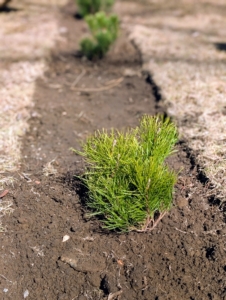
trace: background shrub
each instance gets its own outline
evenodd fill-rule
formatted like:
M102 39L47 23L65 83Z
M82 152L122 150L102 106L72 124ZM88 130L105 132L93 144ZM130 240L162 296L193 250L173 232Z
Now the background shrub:
M119 27L119 21L116 15L105 16L107 15L103 12L99 12L94 15L88 15L85 19L89 27L92 37L83 39L80 44L82 53L89 59L98 58L102 58L107 52L112 44L116 39L118 35Z
M84 143L82 152L75 151L86 158L87 168L83 181L89 191L89 199L87 204L93 211L90 215L99 215L104 218L104 227L111 230L118 229L124 231L134 230L143 231L152 229L166 212L171 208L172 201L173 188L178 176L163 162L174 151L173 149L178 137L177 129L173 123L168 119L165 120L161 117L154 117L144 116L140 122L140 126L127 132L120 132L114 129L109 134L105 130L97 132Z
M106 11L114 4L114 0L77 0L77 4L79 9L79 12L83 17L89 14L94 14L100 11Z

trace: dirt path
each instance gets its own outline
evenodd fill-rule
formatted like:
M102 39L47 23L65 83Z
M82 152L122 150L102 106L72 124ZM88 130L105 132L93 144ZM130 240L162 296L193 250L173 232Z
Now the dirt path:
M3 219L9 230L1 235L0 284L0 299L30 299L34 300L53 299L92 299L161 300L166 299L179 300L226 299L225 286L225 252L224 247L225 225L223 216L217 206L210 206L208 202L209 189L203 183L186 143L181 140L178 146L178 152L168 161L177 171L181 170L178 183L176 187L173 208L153 232L145 234L131 233L125 234L110 233L101 230L100 223L97 219L87 219L85 210L82 204L84 193L74 175L83 173L83 163L81 158L71 153L70 147L78 148L87 135L100 128L124 128L137 125L139 119L145 112L152 115L162 111L162 104L153 95L154 88L150 83L150 75L141 72L141 63L139 54L129 41L124 32L105 60L97 63L91 63L75 56L79 41L86 30L83 21L74 19L75 8L72 3L60 10L58 28L67 28L66 41L59 41L51 55L45 75L37 80L33 98L35 105L30 111L29 130L23 139L21 169L14 175L17 179L15 186L7 196L7 200L13 202L15 212L10 216ZM104 91L87 92L86 88L102 89L102 87L110 87ZM129 17L134 3L127 5ZM63 239L67 234L70 238L65 243ZM110 88L113 82L117 86Z

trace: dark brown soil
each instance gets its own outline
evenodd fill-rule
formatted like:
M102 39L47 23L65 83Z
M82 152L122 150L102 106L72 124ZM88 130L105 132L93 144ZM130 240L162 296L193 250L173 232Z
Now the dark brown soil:
M225 274L226 270L225 247L225 239L226 231L223 216L218 206L210 206L208 200L208 184L204 187L185 142L178 143L178 152L169 160L169 164L181 173L175 189L174 206L152 232L120 234L103 231L97 219L87 220L83 204L83 194L74 176L83 172L83 160L71 152L70 147L78 148L87 135L100 128L124 128L137 125L139 118L144 114L152 115L162 111L153 94L153 88L147 81L147 75L140 73L140 60L139 55L123 34L113 49L103 61L92 63L73 55L78 48L78 42L85 30L84 21L74 19L74 8L68 4L59 15L60 25L68 29L66 43L59 42L49 62L49 68L44 77L38 80L35 96L35 107L31 110L30 129L23 141L23 156L21 168L17 175L18 180L14 187L6 197L13 200L15 209L12 215L4 219L8 231L1 235L0 286L0 299L26 299L39 300L105 299L146 300L181 299L185 300L226 299ZM45 165L50 162L58 174L46 176L43 171ZM107 86L107 90L91 91L84 90L88 88L101 88ZM71 90L74 81L76 89L83 87L84 91ZM66 234L71 238L65 242L61 242ZM117 83L116 87L109 88Z

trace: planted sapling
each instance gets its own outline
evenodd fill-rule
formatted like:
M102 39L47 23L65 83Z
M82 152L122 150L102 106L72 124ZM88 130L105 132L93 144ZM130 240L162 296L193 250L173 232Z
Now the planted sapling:
M172 204L173 189L177 179L177 174L169 168L165 162L165 159L174 152L174 147L178 137L178 133L176 127L168 118L144 116L141 121L139 126L126 132L121 132L113 129L109 132L104 130L98 131L84 143L81 152L74 150L78 154L82 155L85 159L87 166L85 174L82 179L88 190L89 199L86 205L93 211L89 214L93 216L98 215L103 218L104 227L110 230L131 231L129 230L144 231L153 229L159 221L170 208Z
M94 15L88 15L85 19L89 27L92 37L83 39L80 44L82 53L89 59L98 58L102 58L108 51L110 47L116 39L118 35L119 27L119 21L117 15L112 15L108 16L103 12L99 12Z

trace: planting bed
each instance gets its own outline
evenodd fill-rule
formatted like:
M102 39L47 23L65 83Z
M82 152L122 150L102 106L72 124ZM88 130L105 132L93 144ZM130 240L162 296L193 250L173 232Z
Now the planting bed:
M60 41L49 60L49 67L44 76L36 82L35 105L31 110L30 129L23 139L22 166L16 175L17 181L5 198L14 202L14 213L3 220L8 230L1 235L0 299L43 299L54 300L117 299L178 300L226 299L226 290L225 275L226 270L225 249L225 237L226 233L224 217L216 201L212 204L208 196L210 187L203 176L198 172L195 159L183 140L178 143L177 148L178 152L168 160L170 165L179 172L179 178L175 190L173 207L153 231L146 233L131 232L127 234L122 234L101 230L100 221L94 218L88 220L84 204L84 191L74 175L83 173L84 165L81 158L70 151L70 147L79 148L82 141L97 129L114 127L120 129L137 125L140 117L144 114L163 113L162 103L157 101L149 75L140 73L141 64L139 55L123 33L113 49L103 61L90 63L74 54L86 28L83 21L74 19L75 10L73 5L68 5L61 11L60 26L65 32L65 39ZM65 235L71 237L66 242L61 241Z

